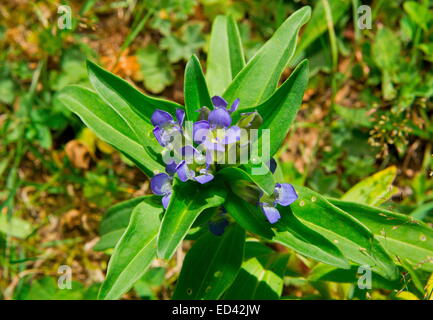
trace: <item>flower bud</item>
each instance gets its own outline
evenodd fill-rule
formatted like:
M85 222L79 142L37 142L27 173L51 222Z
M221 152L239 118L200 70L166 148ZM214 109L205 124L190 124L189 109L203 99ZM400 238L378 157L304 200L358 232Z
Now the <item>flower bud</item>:
M251 129L259 129L263 122L263 119L257 111L252 111L254 112L243 113L242 112L241 117L237 124L240 128Z
M210 109L209 108L204 106L204 107L201 108L196 111L200 113L199 114L198 120L208 120L209 115L210 111Z

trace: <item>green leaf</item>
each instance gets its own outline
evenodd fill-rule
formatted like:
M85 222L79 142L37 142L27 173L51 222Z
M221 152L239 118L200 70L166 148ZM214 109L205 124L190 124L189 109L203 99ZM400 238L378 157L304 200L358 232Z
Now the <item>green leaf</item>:
M162 258L169 259L174 253L176 249L186 235L196 219L202 211L208 208L215 207L223 204L226 196L226 191L215 186L200 186L197 182L191 181L184 183L176 181L174 185L170 203L163 218L158 237L158 256Z
M274 193L275 185L274 177L271 171L268 169L266 174L262 175L254 174L253 171L253 167L249 165L246 165L238 167L229 167L221 169L217 174L221 176L227 181L244 180L253 183L268 195L272 195Z
M95 284L87 288L85 288L81 282L75 281L71 281L71 288L69 289L59 288L58 281L56 277L44 277L39 279L33 279L30 281L19 286L17 292L14 292L14 299L19 300L92 300L96 299L96 295L99 284Z
M231 16L217 16L213 22L210 42L207 63L206 79L211 93L213 95L221 95L228 87L232 81L245 65L245 60L239 31L236 23Z
M109 262L106 279L102 285L99 295L99 299L111 300L119 298L131 288L137 280L141 278L154 258L156 253L156 246L157 236L160 225L160 216L163 212L159 197L152 197L141 202L133 211L128 227L120 240L116 246L113 254Z
M187 119L191 121L196 121L199 115L196 111L202 107L207 106L205 107L212 108L212 103L207 87L206 83L200 63L197 57L194 54L188 62L185 69L184 90L185 103L186 115Z
M426 221L429 217L429 215L433 213L433 202L430 202L419 206L413 211L410 214L410 216L417 220Z
M414 22L425 31L427 32L428 30L429 24L433 19L433 15L431 11L429 10L428 5L424 5L415 1L405 1L403 5L404 10L406 11L412 21Z
M238 74L222 96L228 101L233 101L237 98L240 98L241 103L239 110L256 105L264 101L273 93L277 86L281 75L294 53L296 45L299 30L309 19L311 12L310 7L304 7L293 14L282 24L274 34L271 39L266 42L256 54Z
M414 265L415 269L420 269L433 272L433 230L423 223L409 216L404 215L388 211L383 209L370 207L363 205L331 199L330 202L348 213L369 228L387 251L394 257L400 257L408 261Z
M359 275L363 273L358 266L353 266L347 270L340 269L329 265L319 264L312 269L308 276L308 280L312 282L324 281L329 282L344 283L348 283L357 284L359 279ZM371 278L372 282L372 288L377 289L396 290L401 288L400 279L393 281L388 280L384 278L378 274L373 273Z
M159 299L155 293L159 290L157 289L162 286L164 282L165 278L166 269L161 267L152 268L148 269L145 273L134 285L134 290L141 299L148 300L154 300Z
M398 271L392 260L367 228L356 219L344 211L335 206L330 203L320 195L304 187L296 186L295 187L299 197L290 207L296 217L303 221L306 225L319 233L335 244L343 254L345 258L361 265L367 265L371 266L372 270L391 280L398 276Z
M384 27L377 32L372 48L372 56L377 66L382 70L393 71L398 67L398 63L401 51L401 44L399 39L395 33L390 29Z
M401 44L399 39L393 31L387 28L382 28L377 33L372 46L372 56L376 65L382 72L382 90L384 99L388 101L394 99L397 94L392 82L392 75L396 70L398 68L401 51Z
M150 119L155 109L163 110L173 114L177 108L183 109L183 107L177 103L145 95L136 89L126 81L108 71L107 71L88 60L88 67L89 73L93 78L92 84L97 87L96 89L100 95L109 94L102 99L110 99L111 104L116 104L124 108L128 107L131 108L145 120L150 123Z
M165 168L153 159L149 155L139 143L136 136L121 117L98 97L97 94L87 89L77 86L67 86L58 95L59 101L66 107L78 115L85 124L96 133L99 138L112 145L133 161L147 176L152 176L154 171L163 171Z
M218 299L231 284L234 280L241 266L244 252L245 234L245 230L237 225L232 225L227 228L222 236L216 236L209 232L203 235L193 246L186 255L175 291L173 297L174 300L214 300Z
M345 269L349 268L350 265L341 252L332 242L319 233L309 228L296 218L289 207L278 207L282 217L275 227L278 231L272 240L292 249L305 256L330 265Z
M265 238L270 239L274 236L274 232L271 228L270 224L265 221L263 214L260 215L256 207L247 202L235 195L231 192L229 192L224 207L227 211L235 220L238 223L246 230L253 233Z
M377 206L387 201L393 194L394 189L392 184L397 174L397 168L394 166L392 166L375 174L363 180L354 186L342 196L341 200L345 201L358 202L364 204L373 206Z
M160 42L160 48L168 50L168 58L171 63L176 63L183 59L183 60L187 61L192 55L197 53L198 50L204 46L205 42L202 31L203 25L199 23L194 22L185 25L181 30L182 34L180 37L175 35L170 34L163 38Z
M7 235L21 239L27 238L32 232L32 227L30 223L20 218L16 217L9 217L4 214L0 214L0 233L3 233Z
M273 156L279 149L287 135L291 125L295 118L302 103L304 93L307 87L309 74L308 60L303 60L293 72L289 78L285 81L283 85L278 88L268 100L258 106L246 109L244 112L250 112L257 110L264 120L261 128L265 128L270 130L270 155Z
M102 251L110 248L114 248L117 243L126 229L129 223L131 214L134 208L145 199L151 198L153 196L143 196L128 200L115 205L108 209L104 215L100 224L100 228L99 232L100 236L100 239L93 249L96 251Z
M12 104L13 101L15 97L15 86L14 82L10 79L1 79L0 82L0 102L7 104Z
M303 31L301 40L298 47L296 51L295 57L296 57L318 38L328 30L325 9L324 11L323 1L317 1L312 13L311 19L308 24ZM349 8L350 4L350 0L333 0L329 2L333 20L334 25L341 19Z
M86 68L86 61L85 57L79 50L70 48L72 49L66 49L62 55L59 71L51 70L49 74L50 86L51 90L58 91L62 89L68 85L81 85L85 87L89 87L88 75Z
M155 44L151 44L146 47L138 50L136 54L138 62L140 66L140 73L143 80L144 85L146 89L155 94L161 93L166 87L172 85L175 79L174 76L174 72L171 65L166 60L164 54Z
M255 257L250 258L244 262L240 271L236 279L228 290L224 296L224 300L272 300L279 299L282 293L283 287L283 277L288 261L289 255L285 254L281 254L274 252L267 254L261 254ZM250 243L246 242L246 252Z
M264 238L281 244L294 250L303 255L331 265L337 266L341 268L348 268L348 263L336 246L318 233L308 228L292 215L289 208L279 209L283 218L273 229L271 224L267 222L264 215L258 207L253 205L230 193L228 196L224 206L230 215L245 229Z
M132 130L135 134L137 138L137 141L145 147L149 147L160 153L161 148L152 134L153 126L148 119L146 120L139 115L132 107L129 103L119 92L123 89L120 87L115 87L116 83L114 77L106 79L107 74L103 72L97 72L101 70L89 61L88 66L89 79L100 98L116 112Z

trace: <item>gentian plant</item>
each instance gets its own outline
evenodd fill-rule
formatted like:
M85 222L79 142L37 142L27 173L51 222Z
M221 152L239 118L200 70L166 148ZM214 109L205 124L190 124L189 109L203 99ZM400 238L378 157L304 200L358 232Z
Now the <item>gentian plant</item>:
M102 250L114 248L108 267L107 275L99 294L100 299L117 299L130 289L142 276L155 258L170 259L185 240L193 240L193 245L185 257L174 294L173 299L278 299L282 294L284 271L290 254L273 251L267 244L277 243L334 270L350 273L359 266L368 266L376 277L390 282L398 280L403 264L433 272L433 264L429 255L433 246L433 231L422 223L404 215L360 203L327 198L307 188L284 180L284 174L276 156L301 105L309 76L308 62L302 60L283 84L278 87L280 76L294 55L299 31L310 17L310 7L305 7L289 17L255 55L246 63L237 26L232 17L220 16L215 19L211 35L205 76L197 57L192 56L186 67L184 82L184 105L144 95L124 80L88 61L89 78L94 90L78 86L67 86L58 96L59 100L82 119L99 137L112 145L142 170L150 179L150 188L153 194L120 203L109 210L101 222L101 238L95 249Z

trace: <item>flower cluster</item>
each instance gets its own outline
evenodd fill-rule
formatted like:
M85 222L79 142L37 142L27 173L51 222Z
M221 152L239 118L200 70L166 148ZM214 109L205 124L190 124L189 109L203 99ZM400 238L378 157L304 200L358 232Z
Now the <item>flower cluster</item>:
M180 109L176 109L176 119L174 119L170 113L162 110L156 110L151 117L151 121L154 126L153 133L159 144L165 148L173 151L175 159L166 168L166 173L160 173L154 176L151 181L151 189L155 194L163 196L162 202L165 209L168 205L172 190L172 183L174 175L177 174L178 178L183 182L190 180L194 180L201 184L207 183L214 179L214 163L217 158L224 155L227 146L235 143L240 140L240 128L237 126L231 126L232 121L231 114L236 110L239 105L239 99L235 100L229 109L228 104L222 97L216 96L211 99L214 106L212 111L206 107L196 110L200 113L199 120L193 123L192 136L188 135L184 127L185 112Z
M214 96L212 100L213 110L203 107L197 111L199 115L198 120L192 124L192 133L187 132L184 125L185 113L182 109L176 109L176 120L167 111L156 110L151 117L151 121L154 126L153 134L160 145L174 154L174 159L166 167L166 173L156 174L151 180L151 189L154 194L161 195L164 208L168 207L172 191L172 185L173 179L176 174L180 181L185 182L189 180L193 180L201 184L206 184L214 179L215 169L215 164L220 157L224 157L227 149L241 140L241 127L247 129L258 128L263 121L257 111L243 114L237 125L232 125L232 119L231 114L237 110L240 102L237 98L228 109L228 102L219 96ZM268 221L272 224L276 223L281 217L276 205L287 206L294 202L298 197L292 185L277 183L274 192L271 196L262 194L258 203ZM224 217L210 224L210 230L217 235L222 234L228 222ZM276 162L271 160L268 165L272 173L275 171Z

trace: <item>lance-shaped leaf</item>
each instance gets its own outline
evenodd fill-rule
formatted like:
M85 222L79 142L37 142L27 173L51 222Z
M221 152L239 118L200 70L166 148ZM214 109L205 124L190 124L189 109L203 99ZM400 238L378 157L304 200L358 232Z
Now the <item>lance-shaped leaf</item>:
M250 164L238 167L228 167L223 169L218 172L218 175L221 175L227 181L232 182L236 180L242 180L250 182L254 184L262 190L265 194L271 195L274 193L275 183L273 175L271 171L266 167L265 174L259 175L253 173L253 169Z
M275 227L278 231L272 240L293 249L306 257L312 258L321 262L341 268L346 269L350 267L349 263L340 250L329 240L319 233L309 228L300 221L294 216L290 207L279 207L281 218Z
M398 270L392 260L367 227L347 213L330 203L320 195L304 187L296 186L295 187L299 197L291 206L294 215L302 221L309 227L321 234L336 245L346 258L358 264L371 266L372 270L391 280L398 276Z
M233 282L241 266L243 258L245 238L245 230L238 225L232 225L227 228L222 236L216 236L209 232L200 237L186 255L179 278L177 286L173 296L174 300L212 300L219 299L224 292Z
M284 140L293 122L302 103L303 97L308 84L309 72L309 68L308 61L304 59L292 73L290 77L274 92L270 98L260 105L243 110L243 112L249 112L256 111L262 116L263 120L262 128L270 130L270 156L272 156L278 151ZM259 138L261 135L262 131L259 131ZM259 139L257 143L263 142Z
M357 219L369 228L387 251L399 261L398 257L406 260L413 264L415 269L422 269L433 273L433 230L422 222L417 220L412 217L392 212L379 208L375 208L345 201L330 199L329 201L334 205L338 207Z
M107 274L106 278L100 290L99 299L111 300L119 298L131 288L142 276L156 255L156 246L157 236L160 225L160 217L163 211L161 206L159 197L154 196L143 201L134 209L128 226L125 232L116 246L113 254L109 262Z
M213 22L210 42L207 63L206 79L211 93L213 95L221 95L228 87L232 81L245 65L245 60L239 31L236 23L231 16L217 16Z
M152 158L149 155L138 141L136 135L119 115L99 98L97 94L85 88L77 86L68 86L61 91L58 96L59 101L69 109L78 115L85 124L95 132L98 137L110 144L123 153L129 158L147 175L152 175L154 171L163 171L165 168Z
M238 74L222 96L228 101L233 101L237 98L240 98L241 104L239 110L249 107L257 105L264 101L273 93L277 86L281 75L294 53L296 45L299 29L306 23L310 17L311 11L310 7L304 7L293 14L283 23L273 35Z
M199 115L196 111L202 107L212 108L212 103L200 63L197 57L194 54L188 62L185 69L184 89L185 105L187 119L191 121L196 121Z
M397 174L397 169L394 165L390 167L377 173L363 180L354 186L348 191L343 195L341 199L345 201L356 202L364 204L373 206L377 206L383 203L389 199L396 191L392 184Z
M115 205L108 209L104 215L100 224L100 229L99 231L100 239L97 244L93 248L93 250L98 251L107 250L105 249L114 248L126 229L129 223L131 214L134 208L145 199L152 197L153 196L143 196L128 200Z
M135 133L138 142L144 146L153 148L155 151L160 152L161 148L158 144L152 133L153 128L152 124L137 113L133 108L131 98L135 94L139 96L143 95L125 81L110 73L104 70L92 62L88 61L88 72L90 81L100 98L116 112L131 129ZM129 100L125 98L129 96Z
M243 264L235 280L224 296L224 300L272 300L279 299L281 295L283 287L283 279L289 256L288 254L280 254L271 250L268 254L263 248L259 250L256 256L248 247L252 244L256 250L256 244L247 242L245 251L250 251L253 256L247 259Z
M327 239L318 233L310 229L293 216L289 208L283 208L279 207L282 217L279 223L273 227L270 223L266 221L265 217L258 207L251 204L232 194L229 194L224 206L230 215L244 228L248 231L267 239L281 244L296 251L305 256L322 262L342 268L348 268L349 264L337 247Z
M245 201L237 196L231 192L229 192L224 207L227 211L235 220L239 224L248 231L265 238L270 239L274 236L275 233L272 229L270 224L265 221L264 216L259 213L253 205Z
M162 258L169 259L173 254L186 235L196 219L202 211L208 208L220 206L224 203L226 195L226 191L216 186L208 186L200 185L196 182L190 181L183 183L176 180L170 202L163 219L158 237L158 256Z
M89 61L88 62L88 66L89 76L97 92L106 99L110 99L110 103L117 104L122 107L128 106L131 108L145 120L150 123L150 119L155 109L162 109L174 115L176 108L184 108L177 103L153 97L143 94L126 81L108 71Z
M317 264L313 269L308 275L308 280L314 283L320 281L343 283L348 283L357 284L359 280L359 276L364 274L368 269L365 269L365 267L353 266L349 269L345 270L332 266L321 264ZM379 275L380 274L373 273L371 278L372 282L372 288L377 289L396 290L400 289L402 285L399 279L392 281L386 279Z

